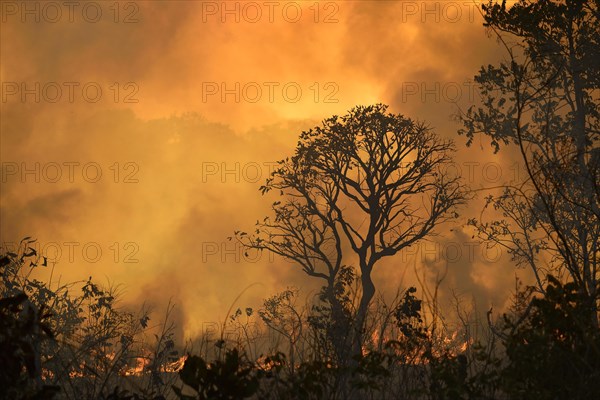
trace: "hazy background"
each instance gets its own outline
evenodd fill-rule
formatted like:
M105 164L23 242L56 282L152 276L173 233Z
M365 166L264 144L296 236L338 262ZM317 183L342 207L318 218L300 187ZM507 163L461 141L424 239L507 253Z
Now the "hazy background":
M24 236L36 236L42 253L56 262L53 279L72 280L89 278L122 284L123 300L130 304L146 302L163 308L171 297L177 305L181 333L189 338L201 332L206 323L221 320L236 296L252 283L259 283L246 291L237 305L259 305L261 300L293 284L309 295L316 285L290 264L267 254L247 257L227 239L236 229L247 230L268 213L269 203L258 191L274 162L291 154L300 133L334 114L343 114L353 106L382 102L390 105L390 111L428 122L440 135L457 142L456 169L473 188L490 187L517 180L523 173L506 152L494 155L486 141L467 148L451 115L477 101L476 89L471 80L481 65L497 62L502 49L487 35L475 3L464 1L387 1L205 2L199 1L77 2L68 7L61 2L3 2L0 41L2 94L1 121L0 241L4 247L14 246ZM485 190L463 211L457 224L444 226L435 240L388 261L374 273L379 289L387 293L415 282L415 270L431 279L447 270L441 294L448 301L454 292L468 301L474 299L481 310L502 309L514 285L516 271L508 256L478 246L465 225L467 218L480 216Z

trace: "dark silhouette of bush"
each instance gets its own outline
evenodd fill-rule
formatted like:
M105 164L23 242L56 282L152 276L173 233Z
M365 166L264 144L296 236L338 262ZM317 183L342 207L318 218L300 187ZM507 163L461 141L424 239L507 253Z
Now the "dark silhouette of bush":
M163 394L170 390L169 382L161 382L164 363L175 354L172 327L168 323L168 315L154 347L146 344L143 336L149 318L146 311L139 317L115 307L116 298L112 289L105 289L92 282L91 278L85 282L69 283L53 287L35 278L34 269L48 266L45 258L38 255L32 245L35 241L28 237L22 240L16 252L6 251L0 253L0 399L110 399L115 400L164 399ZM139 376L131 377L127 374L140 357L148 360Z
M201 400L218 399L243 399L251 397L259 390L259 377L253 364L237 349L226 350L223 360L208 362L199 356L189 355L183 367L179 372L179 376L184 384L196 393L192 396L184 394L182 389L172 386L179 399L188 400L197 399Z
M554 399L558 398L583 399L600 398L600 332L594 322L589 318L594 306L577 290L578 286L571 282L563 284L553 276L549 276L545 296L532 298L528 307L519 315L513 317L505 316L504 343L506 348L507 364L502 373L504 390L514 399Z
M0 298L0 399L51 399L59 392L60 388L54 385L43 385L42 380L41 357L40 345L42 341L55 339L53 333L49 325L48 320L51 315L43 305L39 308L31 302L28 296L22 292L18 292L14 295ZM13 253L8 252L0 257L0 270L3 275L6 271L6 267L19 256ZM21 262L27 257L28 253L21 256Z

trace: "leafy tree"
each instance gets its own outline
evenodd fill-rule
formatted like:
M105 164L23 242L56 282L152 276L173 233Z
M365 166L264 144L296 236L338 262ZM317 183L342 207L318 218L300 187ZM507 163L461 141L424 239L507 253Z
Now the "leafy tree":
M527 265L536 275L538 292L545 293L548 273L574 283L582 298L589 306L591 320L598 326L599 275L600 271L600 104L600 43L599 2L595 0L543 0L537 1L521 0L509 7L503 2L490 1L483 9L486 27L496 34L506 51L507 59L496 66L482 67L475 79L480 86L483 103L471 107L460 118L465 127L459 132L466 135L470 145L477 134L482 133L490 138L496 151L503 145L516 148L520 154L527 173L526 180L515 186L507 187L501 195L488 197L488 205L502 213L503 219L486 222L471 220L482 238L506 247L519 265Z
M497 66L482 67L475 79L480 86L482 102L469 108L460 118L469 145L480 132L489 137L496 152L503 146L516 149L521 156L527 175L523 182L505 188L501 195L488 197L486 202L502 215L502 219L489 221L471 220L481 238L505 246L519 266L528 266L536 276L536 286L516 293L516 308L511 315L504 315L503 329L497 333L505 349L505 358L495 373L488 375L507 397L517 399L596 398L600 395L598 383L599 358L598 327L600 239L600 124L599 116L600 48L599 1L520 0L510 7L505 2L490 1L482 7L486 25L506 50L507 58Z
M308 275L325 281L324 296L331 306L331 316L336 325L336 336L341 343L348 332L352 352L360 354L363 341L363 329L375 288L372 278L374 267L382 258L392 256L430 235L438 224L457 216L455 208L466 199L466 190L458 178L443 173L443 168L451 161L452 143L440 139L426 126L398 114L388 113L386 104L352 108L345 116L334 116L324 120L322 125L301 133L294 156L279 162L279 166L261 189L263 193L278 191L281 199L272 204L274 217L257 221L254 233L236 232L237 239L248 249L267 250L294 262ZM344 306L338 295L340 274L352 263L356 263L360 273L361 297L353 318L354 329L350 329ZM348 341L338 344L338 354L348 353Z

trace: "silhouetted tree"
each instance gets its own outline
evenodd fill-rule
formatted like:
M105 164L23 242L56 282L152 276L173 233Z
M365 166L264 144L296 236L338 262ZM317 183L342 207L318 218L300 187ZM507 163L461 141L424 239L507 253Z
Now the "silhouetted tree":
M438 138L428 127L397 114L387 113L387 105L379 104L371 106L357 106L343 116L334 116L325 120L321 126L302 132L294 156L279 162L279 166L261 189L263 194L277 189L282 199L273 203L274 217L258 221L254 233L236 232L236 236L247 249L267 250L284 257L299 265L307 275L325 280L325 298L331 303L333 320L351 334L351 350L360 354L363 341L363 330L369 307L375 293L372 272L375 266L382 258L392 256L429 235L438 224L457 216L456 207L464 202L467 191L458 178L443 173L444 167L451 162L452 143ZM340 274L354 261L360 270L361 298L353 317L353 330L348 330L344 318L346 310L338 295Z
M500 196L488 198L488 203L503 214L504 219L485 223L475 220L470 222L478 228L481 237L506 247L520 265L529 265L537 279L537 289L544 294L549 272L572 281L589 306L592 324L597 326L600 261L600 124L599 118L600 44L599 1L522 0L511 6L491 1L483 7L486 26L496 35L505 48L508 58L497 66L482 67L475 79L480 86L483 104L470 107L461 117L464 127L460 132L467 135L469 145L476 134L483 133L491 138L497 152L501 145L516 146L524 163L527 179L515 186L507 187Z

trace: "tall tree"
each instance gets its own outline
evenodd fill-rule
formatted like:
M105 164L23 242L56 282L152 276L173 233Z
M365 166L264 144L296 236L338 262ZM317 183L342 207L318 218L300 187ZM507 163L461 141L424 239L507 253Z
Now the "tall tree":
M528 176L521 184L506 188L500 196L488 198L489 203L502 212L505 219L488 222L471 220L483 238L505 246L519 263L530 267L536 276L538 289L543 293L549 273L574 282L586 302L593 306L592 321L596 326L599 295L600 227L600 53L599 0L521 0L509 7L504 2L491 1L482 7L486 25L504 47L507 57L500 65L483 67L475 78L480 87L483 103L471 107L461 117L464 127L460 132L468 137L468 145L479 132L489 136L496 151L503 145L514 146L520 153Z
M258 221L253 235L237 231L237 237L247 248L271 251L296 263L307 275L325 280L325 299L331 304L333 320L339 331L348 327L344 320L344 305L339 298L339 282L350 263L357 265L360 273L361 295L359 305L353 313L353 327L349 344L354 353L360 352L363 343L364 327L370 303L376 293L372 273L379 260L393 255L431 234L437 225L456 216L456 207L465 201L467 191L458 178L447 175L443 171L450 162L453 143L439 139L428 127L397 114L387 113L387 105L378 104L371 106L357 106L343 116L334 116L323 121L321 126L302 132L294 156L279 162L279 166L261 189L265 193L276 189L282 197L271 206L275 217ZM343 343L338 348L338 352L350 353Z

